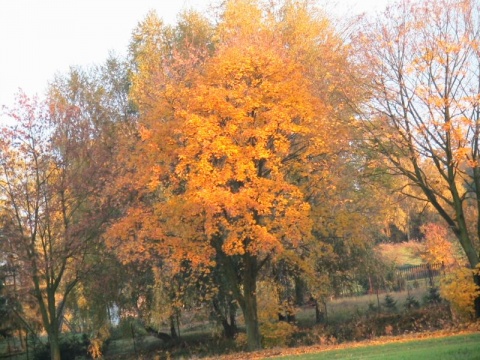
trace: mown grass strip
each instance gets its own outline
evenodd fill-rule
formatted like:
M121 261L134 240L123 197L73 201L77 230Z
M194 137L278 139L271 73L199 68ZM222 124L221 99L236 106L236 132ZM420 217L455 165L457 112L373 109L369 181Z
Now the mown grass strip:
M404 360L414 359L417 360L426 360L430 359L439 360L455 359L462 360L473 360L480 359L480 334L476 334L462 335L404 342L386 343L388 344L366 346L336 350L323 351L318 353L281 357L282 360L308 360L319 359L323 360L340 359L362 359L375 360L379 359Z

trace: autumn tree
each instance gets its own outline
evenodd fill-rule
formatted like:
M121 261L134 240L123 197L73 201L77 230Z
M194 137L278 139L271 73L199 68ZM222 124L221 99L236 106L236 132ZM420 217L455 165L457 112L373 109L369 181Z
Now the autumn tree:
M59 342L62 321L68 299L79 282L96 264L91 261L92 255L100 252L99 240L102 228L112 209L103 191L111 174L109 164L112 153L114 134L114 110L120 112L121 92L113 81L103 81L104 86L94 87L85 83L86 79L79 70L72 70L70 77L59 78L51 85L48 100L41 102L21 94L16 108L8 111L10 122L1 130L0 174L2 225L2 235L6 240L2 245L2 251L16 259L22 272L29 280L28 287L33 288L32 293L40 312L42 323L48 335L52 359L60 359ZM103 73L106 77L115 66L111 61ZM108 91L110 102L105 101Z
M55 150L72 159L70 170L78 183L71 181L69 191L74 195L72 190L83 190L87 198L83 203L79 195L76 219L82 218L88 222L83 224L88 241L84 243L86 251L81 265L82 269L76 286L65 303L65 321L70 327L79 326L83 331L91 334L95 343L99 344L106 339L106 331L110 324L112 308L122 305L122 290L128 278L113 253L100 242L106 220L113 216L116 210L116 204L112 203L112 195L108 189L118 169L113 160L118 150L117 142L120 137L129 135L134 117L135 110L128 98L129 84L129 67L127 62L111 54L103 64L86 68L74 67L67 73L58 76L50 83L48 92L50 108L58 112L67 109L75 115L68 122L59 118L52 119L53 136L52 141ZM69 148L64 145L74 143Z
M215 30L202 17L190 16L186 27L169 30L153 14L149 14L134 35L131 48L134 61L132 96L139 109L139 140L131 154L131 171L118 184L135 194L120 220L113 225L109 234L112 243L118 245L121 258L136 259L160 256L175 269L174 263L185 262L208 273L217 266L226 280L225 284L241 308L245 319L249 350L261 347L257 310L256 289L258 277L264 266L291 252L290 261L304 259L312 240L309 195L307 190L322 184L326 156L342 133L337 121L345 108L341 106L342 82L337 77L332 48L341 49L341 42L327 43L336 36L324 18L308 16L310 8L303 2L285 2L272 9L254 1L227 2ZM324 48L327 55L322 58L316 46ZM323 61L325 73L314 69ZM176 31L183 35L171 40ZM308 48L299 39L308 39Z
M49 337L52 359L60 359L59 344L59 326L65 299L77 283L77 274L72 266L77 258L81 259L83 253L75 251L81 249L81 243L70 234L75 229L70 229L71 212L66 190L61 188L63 174L61 166L55 166L55 156L48 138L51 133L48 125L49 121L48 109L23 95L20 100L20 108L10 114L17 123L2 130L1 169L1 186L4 194L3 211L9 215L4 217L4 235L8 240L4 245L2 250L8 252L21 259L22 267L29 270L31 281L42 317L43 323Z
M434 1L426 0L418 2L403 1L389 8L377 20L368 22L357 38L360 62L365 65L366 87L372 99L363 111L362 125L366 126L366 134L373 148L387 159L391 172L406 177L412 185L421 190L419 200L429 203L445 221L460 243L473 269L479 262L478 243L480 232L479 210L480 200L480 184L478 135L480 121L479 100L478 96L480 75L478 71L480 63L479 1ZM466 208L475 205L474 229L467 223ZM476 314L480 317L480 297L476 301ZM475 282L480 284L480 278L476 275Z
M457 263L457 257L458 259L454 245L450 240L448 230L445 226L433 223L429 223L422 226L421 229L424 235L424 239L423 243L424 247L421 251L422 258L429 264L440 263L446 266L451 266Z

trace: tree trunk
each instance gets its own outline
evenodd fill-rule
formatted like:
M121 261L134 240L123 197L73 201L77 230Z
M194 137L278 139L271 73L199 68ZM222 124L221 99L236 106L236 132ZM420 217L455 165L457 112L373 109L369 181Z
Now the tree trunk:
M234 338L238 331L238 329L236 323L236 307L232 305L231 304L229 318L230 318L229 329L231 329L232 333L231 335L232 340Z
M237 330L236 326L234 322L230 324L226 319L223 319L222 321L222 325L224 330L224 334L225 338L230 339L234 339L236 334L237 334Z
M242 309L245 321L246 332L247 336L247 347L249 351L253 351L261 349L261 341L258 321L257 312L256 294L251 293L245 296L245 307Z
M233 296L237 301L242 311L244 317L247 337L247 347L249 351L261 349L261 338L260 334L257 310L256 285L257 275L259 270L268 259L267 256L259 265L257 257L248 254L244 254L241 259L243 263L241 267L237 266L233 258L224 254L221 248L217 246L217 254L220 258L221 263Z
M321 324L325 322L325 315L320 309L319 305L318 300L315 299L315 310L316 320L316 324Z
M295 280L295 301L296 305L300 305L298 306L304 305L305 301L305 294L307 289L306 286L305 282L299 277L295 277L294 282Z
M475 316L477 320L478 319L480 318L480 296L477 296L474 301ZM478 273L474 275L474 281L476 285L480 287L480 273L479 275Z
M253 351L261 349L261 335L260 335L257 309L256 286L256 279L257 267L256 258L248 255L246 255L243 283L243 287L244 293L243 300L241 305L245 321L247 340L247 347L249 351Z
M452 229L454 233L458 239L466 255L470 265L472 269L479 263L479 256L471 238L470 234L468 232L468 228L465 220L465 216L462 208L460 208L455 214L457 218L457 227Z
M50 350L51 360L61 360L60 345L58 333L54 330L52 334L49 334L48 339L49 337Z
M475 268L479 262L479 256L468 233L467 227L465 221L460 224L464 226L460 228L460 230L456 234L467 256L471 269L475 269ZM478 319L480 318L480 295L474 301L475 318ZM474 281L476 285L480 286L480 275L474 274ZM461 218L464 219L463 212ZM477 210L480 211L480 209Z
M175 315L171 315L170 318L170 328L171 338L173 339L177 339L178 337L178 335L175 326Z
M234 339L234 338L238 331L236 324L236 318L235 320L236 311L236 306L230 303L226 305L224 304L227 308L224 313L220 307L219 303L215 298L212 303L213 305L213 309L214 313L218 320L222 325L224 330L224 334L225 338L230 339Z

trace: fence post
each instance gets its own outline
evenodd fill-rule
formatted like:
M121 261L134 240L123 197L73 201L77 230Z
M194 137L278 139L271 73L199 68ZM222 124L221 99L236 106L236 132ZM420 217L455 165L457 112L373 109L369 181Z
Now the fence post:
M434 287L433 278L432 270L431 267L430 263L427 263L427 267L428 275L430 286L432 288Z

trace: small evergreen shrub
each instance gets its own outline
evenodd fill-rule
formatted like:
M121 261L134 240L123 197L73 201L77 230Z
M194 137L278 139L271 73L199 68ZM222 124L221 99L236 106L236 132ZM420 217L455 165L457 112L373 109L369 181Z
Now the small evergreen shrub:
M385 297L383 304L387 311L393 312L397 310L397 305L396 307L397 302L393 299L393 297L388 294Z
M418 309L420 308L420 304L418 300L416 300L413 296L409 294L406 299L404 305L405 309L407 310Z
M369 313L373 313L378 312L378 307L374 302L370 302L369 301L368 306L367 312Z
M436 287L430 287L428 293L424 298L424 304L427 305L435 305L440 304L442 300L440 294L439 289Z

